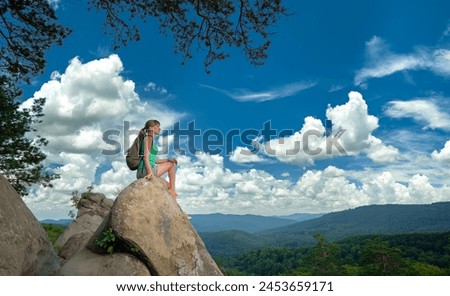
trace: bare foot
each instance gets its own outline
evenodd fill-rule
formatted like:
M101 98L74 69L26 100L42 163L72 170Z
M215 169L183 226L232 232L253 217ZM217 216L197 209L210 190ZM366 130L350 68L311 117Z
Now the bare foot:
M174 199L176 200L178 194L177 194L173 188L169 188L169 191Z

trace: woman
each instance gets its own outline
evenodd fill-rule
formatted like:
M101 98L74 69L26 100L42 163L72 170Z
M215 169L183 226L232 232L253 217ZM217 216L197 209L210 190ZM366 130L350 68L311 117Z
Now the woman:
M144 135L141 151L143 151L144 156L139 165L137 172L137 178L144 178L149 180L155 176L161 179L167 186L174 199L176 199L177 195L175 188L175 167L178 162L174 159L156 159L158 149L154 139L160 132L160 122L157 120L148 120L145 125L140 134ZM169 177L169 182L168 182L160 177L167 172Z

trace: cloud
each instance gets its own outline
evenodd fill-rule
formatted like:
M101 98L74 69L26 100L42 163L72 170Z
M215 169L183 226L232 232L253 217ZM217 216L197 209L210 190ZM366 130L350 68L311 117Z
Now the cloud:
M55 181L53 188L33 187L31 193L23 199L38 218L65 218L71 207L70 197L73 191L82 191L94 184L94 190L103 193L110 198L115 198L118 192L135 180L135 175L126 167L122 154L108 156L101 153L108 146L102 139L105 131L113 130L120 131L123 137L123 121L131 121L131 129L137 129L149 118L159 118L164 126L169 127L183 115L169 109L163 105L142 100L135 91L133 81L122 78L123 64L118 56L113 56L84 63L77 58L72 59L64 72L54 72L50 80L41 87L23 106L29 106L35 98L46 97L43 121L38 129L43 137L50 139L45 151L48 156L46 164L62 177ZM281 215L297 212L325 212L341 210L372 203L395 202L429 202L445 200L449 192L448 186L434 187L428 176L420 174L399 177L391 172L365 172L358 175L331 165L323 170L309 170L295 180L288 173L277 179L271 172L257 169L234 171L225 167L223 156L199 153L193 156L178 156L177 185L180 206L188 213L206 213L217 212L241 214ZM388 162L397 157L397 151L371 134L378 128L378 118L369 114L367 104L359 93L351 92L347 103L333 107L329 106L325 114L333 123L333 133L341 129L346 130L339 139L349 155L365 154L375 161ZM284 162L301 164L312 163L317 159L338 156L335 146L330 155L324 153L313 156L302 152L297 155L286 155L286 149L295 148L295 140L301 140L307 131L316 130L321 134L325 133L325 128L320 120L307 116L301 129L292 136L278 139L270 147L276 151L275 157ZM247 159L234 154L234 161L246 162L250 159L257 162L268 157L267 142L261 148L261 154L249 154ZM326 149L326 138L312 135L309 142L311 149L320 148ZM159 138L160 145L173 143L173 136ZM122 145L121 136L117 136L117 142ZM402 170L404 174L414 171ZM241 147L241 152L245 152L246 148Z
M448 23L447 26L446 30L443 32L442 36L443 38L449 36L450 36L450 23Z
M381 140L370 135L371 146L366 150L367 155L370 159L376 163L392 163L397 161L399 157L399 150L395 147L388 145L383 144Z
M230 161L237 163L252 163L265 162L266 160L262 157L260 155L256 154L251 151L247 147L243 147L239 146L231 153L230 157Z
M47 1L52 8L56 10L59 8L60 0L47 0Z
M133 141L137 130L150 118L158 119L165 129L184 116L155 101L142 100L136 92L134 82L121 76L123 65L118 55L111 55L107 58L97 59L84 63L77 57L72 59L63 73L53 72L49 81L43 84L33 97L23 103L21 107L30 107L36 98L46 97L46 102L43 108L42 122L36 126L40 135L50 142L43 149L47 156L46 165L54 168L55 173L60 174L61 178L55 181L52 189L35 186L26 200L31 207L43 213L55 203L55 213L64 217L70 209L70 197L73 190L84 190L93 183L109 195L123 187L134 179L134 174L124 167L123 153ZM109 174L103 173L99 185L95 181L100 171L105 171ZM160 137L168 143L173 139Z
M446 113L440 110L438 106L438 101L447 101L443 98L433 98L429 99L419 99L407 101L401 101L397 100L388 102L385 112L386 115L393 118L412 118L416 121L424 123L426 128L435 129L450 130L450 116Z
M334 92L344 89L345 86L341 84L334 84L332 85L331 85L329 90L327 91L330 92Z
M348 95L349 99L347 103L333 107L329 106L326 112L326 116L332 123L332 136L328 137L325 136L325 128L321 120L310 117L306 117L301 130L288 137L283 137L266 142L264 151L267 155L272 156L283 162L300 165L312 165L315 160L337 157L345 155L357 155L364 153L375 162L392 162L396 160L398 155L398 150L391 146L387 146L379 139L372 135L372 132L378 128L378 118L372 115L368 114L368 106L360 93L351 91Z
M111 169L104 172L100 175L100 180L99 184L95 186L95 191L100 192L104 194L108 197L114 199L118 194L121 191L129 184L136 180L135 173L130 171L128 167L124 161L113 161L111 164Z
M444 48L432 49L421 47L410 53L402 54L391 52L386 42L380 37L374 36L371 40L366 43L366 65L356 73L354 80L354 84L364 86L367 80L374 78L380 78L391 75L397 72L413 70L427 70L444 77L450 77L450 50Z
M296 94L301 91L314 87L317 84L314 82L295 82L278 87L266 90L260 91L253 91L245 89L236 89L231 91L220 89L215 87L202 84L201 86L207 88L220 92L238 101L243 102L261 102L284 98L292 96Z
M157 118L161 123L163 127L167 127L183 115L170 110L163 105L153 102L149 103L140 99L135 90L135 85L133 81L124 79L120 74L123 70L123 65L118 55L111 55L107 58L99 59L84 63L77 57L71 60L64 73L53 72L50 81L46 82L31 98L22 104L25 108L31 106L35 98L45 97L46 101L43 111L45 115L42 122L37 127L41 135L49 141L48 152L55 153L66 151L101 156L101 151L108 147L101 136L107 131L112 130L120 131L123 137L124 121L129 121L132 129L138 129L150 118Z
M393 174L386 171L382 172L366 171L356 177L353 173L333 166L329 166L323 170L308 170L296 180L292 181L285 179L288 174L279 179L275 177L269 172L263 170L253 169L246 171L234 172L224 166L224 160L222 156L199 153L193 157L180 156L177 174L177 190L179 194L179 203L184 210L189 213L207 213L216 212L240 214L280 215L298 212L308 212L312 213L337 211L370 204L401 203L427 203L446 200L450 190L448 186L434 187L426 176L419 174L413 174L403 183L399 182Z
M437 202L446 200L445 195L450 192L450 188L446 186L440 187L433 187L430 183L428 177L420 174L413 175L409 180L407 184L402 184L396 181L392 174L386 171L375 176L370 175L371 180L365 179L362 187L362 191L369 199L369 203L386 204L390 203L409 204L413 203L417 204Z
M444 49L438 49L433 52L432 55L433 62L430 67L432 71L439 75L446 77L450 77L450 50Z
M334 166L329 166L322 170L308 170L296 180L285 179L290 175L285 173L279 180L267 171L255 169L237 172L224 167L224 157L200 152L193 156L178 156L178 162L176 187L179 194L178 201L184 211L191 214L216 212L240 214L280 215L302 212L316 213L338 211L370 204L401 203L428 203L447 200L450 188L446 186L435 187L425 175L415 174L400 183L395 174L387 171L380 172L372 171L359 172L357 175ZM60 213L63 218L70 208L70 192L91 185L90 181L95 171L95 162L85 156L75 155L65 155L73 163L82 165L67 164L61 171L71 172L73 179L59 180L57 186L66 189L57 191L59 198L51 198L55 193L54 189L44 188L38 198L26 198L27 203L34 212L39 212L41 217L54 217L55 213ZM123 161L113 161L111 168L100 174L100 184L96 185L95 191L104 193L111 198L115 198L118 192L134 180L134 173L130 172ZM79 170L85 166L89 174Z
M434 150L431 155L432 159L439 161L443 161L447 162L450 161L450 140L446 142L444 147L441 150L441 151Z
M145 91L154 92L161 95L166 95L168 94L168 90L167 89L163 87L157 86L157 84L153 82L148 82L144 89Z
M99 162L87 154L61 152L57 155L51 155L50 160L59 162L59 166L53 171L62 177L52 182L53 188L45 188L39 185L33 187L28 195L23 198L26 204L39 219L51 217L52 218L67 218L68 213L71 208L71 197L73 192L78 191L85 191L88 186L92 185Z
M209 213L219 211L223 213L274 215L305 211L310 212L317 212L317 209L328 211L334 208L348 208L358 204L353 199L357 200L360 195L356 194L356 186L345 180L344 171L333 167L328 168L324 171L314 172L308 171L296 182L292 182L285 179L278 179L266 171L254 169L247 171L233 172L223 166L223 157L216 155L211 155L200 153L193 158L183 156L180 160L177 175L177 190L180 195L179 201L183 209L189 213ZM331 200L336 201L327 203Z

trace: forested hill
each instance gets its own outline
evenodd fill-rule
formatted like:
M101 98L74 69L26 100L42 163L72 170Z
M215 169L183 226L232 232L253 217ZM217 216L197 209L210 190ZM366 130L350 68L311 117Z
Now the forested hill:
M297 223L282 227L261 232L258 234L266 238L271 237L286 244L290 241L293 243L301 237L306 240L313 242L312 235L318 233L322 234L329 240L337 240L356 235L373 234L391 234L421 232L437 232L450 230L450 202L442 202L426 205L375 205L365 206L349 210L327 214L319 218Z
M299 222L292 219L285 218L271 217L252 215L234 215L215 213L217 214L195 215L191 215L191 222L192 224L198 232L214 232L232 230L242 230L250 233L257 232L273 228L280 227L296 223ZM311 215L309 216L313 217L315 216Z
M306 247L313 246L316 242L313 235L320 234L330 241L336 241L355 236L373 234L392 234L438 232L450 231L450 202L442 202L428 205L377 205L365 206L354 209L326 214L319 218L309 220L252 234L240 231L230 231L211 233L200 233L209 251L214 255L226 256L244 252L252 249L266 247Z

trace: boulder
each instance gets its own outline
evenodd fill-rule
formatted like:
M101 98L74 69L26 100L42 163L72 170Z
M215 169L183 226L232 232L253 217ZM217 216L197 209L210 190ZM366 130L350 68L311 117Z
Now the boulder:
M79 201L79 207L76 218L73 223L68 226L55 243L55 245L61 248L58 254L61 258L61 263L63 264L74 255L83 249L93 234L98 228L109 212L114 200L106 198L102 193L85 192L87 193L83 193Z
M28 208L22 199L19 195L4 177L0 175L0 275L18 276L21 275L50 275L57 271L60 267L59 261L56 253L45 231L40 223Z
M85 249L83 249L72 257L61 269L58 274L64 276L149 276L150 274L146 266L142 262L132 255L123 253L118 253L103 255L97 254Z
M175 275L223 275L218 267L208 252L203 242L189 221L187 217L161 181L155 178L149 181L142 179L136 180L123 190L115 200L110 215L103 223L92 237L87 247L95 252L105 251L99 247L98 242L102 240L107 232L115 237L114 246L116 251L132 253L143 262L152 275L162 275L166 276Z

